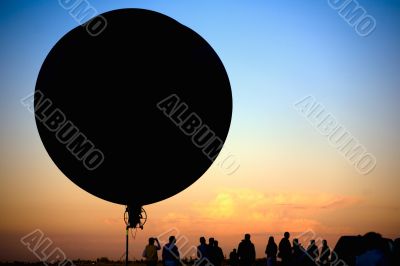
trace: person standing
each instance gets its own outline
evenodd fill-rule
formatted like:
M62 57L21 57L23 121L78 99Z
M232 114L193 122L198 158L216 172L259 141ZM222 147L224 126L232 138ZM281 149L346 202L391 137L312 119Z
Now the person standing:
M305 249L302 247L297 238L293 239L292 257L291 262L292 260L292 265L300 266L304 265L304 261L307 257L305 253Z
M308 261L310 266L316 264L316 261L319 256L319 252L318 248L315 243L315 240L311 240L310 243L310 244L307 249L307 252L309 260Z
M238 258L237 251L236 249L233 249L229 256L229 262L230 266L238 266L239 264Z
M256 256L254 244L250 241L251 236L249 235L251 234L245 234L245 237L241 242L238 247L238 253L239 265L242 266L250 266L254 264Z
M276 258L278 249L277 245L274 240L274 237L270 236L266 248L265 253L267 257L267 266L272 266L276 265Z
M211 262L214 266L216 263L216 250L214 244L215 241L213 237L211 237L210 239L209 237L209 242L207 246L207 254L209 262Z
M216 255L215 260L215 264L213 265L217 266L221 266L224 259L224 255L221 247L219 247L219 242L215 240L214 242L215 254Z
M320 260L320 264L323 266L329 265L329 260L331 253L331 251L328 245L326 240L323 240L322 243L323 245L321 249L321 252L319 260Z
M208 255L208 248L207 246L205 237L200 237L200 244L197 248L197 253L198 263L195 265L202 266L203 266L207 264L207 260L209 256Z
M160 244L157 238L150 237L148 241L148 245L145 248L143 252L143 257L145 257L147 266L156 266L158 262L158 250L162 249L161 248ZM154 244L156 243L157 245Z
M166 244L163 248L162 253L162 257L164 264L164 266L179 266L180 262L180 256L178 248L176 245L176 240L175 236L170 236L169 239L169 243Z
M290 265L291 261L292 253L292 249L291 245L290 240L289 241L290 236L289 232L285 232L284 235L279 244L279 249L278 258L279 256L282 260L282 266L286 266Z

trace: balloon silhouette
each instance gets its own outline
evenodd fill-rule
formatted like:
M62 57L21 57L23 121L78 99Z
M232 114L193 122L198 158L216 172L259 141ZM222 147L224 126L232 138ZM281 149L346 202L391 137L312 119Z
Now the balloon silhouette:
M156 202L172 196L187 188L205 173L221 149L229 130L232 112L232 99L230 83L223 64L211 46L197 33L169 17L156 12L140 9L120 9L101 14L101 18L107 23L104 30L94 36L83 26L78 26L63 36L51 50L45 60L38 75L35 92L35 113L37 127L43 144L54 163L71 181L88 192L105 200L120 204L140 206Z

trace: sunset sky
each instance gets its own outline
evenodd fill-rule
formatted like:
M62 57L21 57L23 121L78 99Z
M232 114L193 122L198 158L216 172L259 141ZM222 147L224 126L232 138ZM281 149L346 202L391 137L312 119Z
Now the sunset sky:
M174 197L145 207L149 218L144 230L137 231L135 240L131 239L131 258L139 258L148 236L160 236L164 242L170 233L189 239L189 246L197 245L199 236L216 237L226 254L239 243L245 233L250 233L257 249L257 257L263 257L268 235L274 235L279 240L286 230L296 237L311 230L319 237L327 238L332 248L340 235L355 235L374 230L390 238L400 237L400 107L398 103L400 94L400 2L393 0L357 0L376 21L376 30L366 37L361 37L326 1L258 0L145 1L121 0L117 1L89 1L100 13L119 8L145 8L163 13L190 27L206 39L219 55L229 75L233 96L233 112L231 128L223 150L216 163L193 185ZM0 228L0 261L23 260L37 260L20 242L20 238L38 228L72 259L93 259L104 256L118 260L124 253L124 206L107 202L89 194L72 183L53 163L40 140L33 115L21 103L21 99L33 92L40 67L51 48L65 33L78 26L78 22L55 1L0 1L0 4ZM376 168L367 175L362 175L294 105L310 94L376 158ZM126 178L162 178L142 175L133 171ZM233 173L227 168L226 157L239 168Z

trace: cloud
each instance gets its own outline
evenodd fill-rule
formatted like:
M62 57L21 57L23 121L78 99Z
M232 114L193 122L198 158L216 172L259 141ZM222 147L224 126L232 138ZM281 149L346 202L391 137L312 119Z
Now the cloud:
M344 224L326 222L327 217L338 217L348 208L352 208L362 202L361 198L345 195L321 193L263 193L253 189L225 189L218 192L213 197L192 202L191 206L181 210L175 209L164 213L158 217L152 217L160 222L157 226L157 231L166 231L173 227L179 228L179 231L192 236L205 235L225 236L240 235L244 232L255 234L262 234L268 232L303 232L311 229L317 232L331 234L355 231L351 228L343 228Z
M200 209L204 208L203 212L207 213L209 217L216 218L228 218L232 217L235 213L235 208L236 200L231 193L222 192L217 195L212 201L206 203L205 206L201 206L201 204L196 204L196 208Z
M347 207L355 205L362 202L361 198L355 197L339 197L337 198L336 198L324 205L320 206L321 209L338 209Z
M281 231L303 231L311 228L315 230L332 231L320 222L317 217L328 211L333 211L353 206L361 202L360 198L349 196L321 193L308 194L304 193L288 193L266 194L254 190L246 189L227 189L216 194L214 198L206 202L198 202L194 203L193 208L195 216L207 219L212 222L214 230L220 230L224 231L228 230L227 225L234 230L245 230L250 227L255 231L264 231L268 230Z

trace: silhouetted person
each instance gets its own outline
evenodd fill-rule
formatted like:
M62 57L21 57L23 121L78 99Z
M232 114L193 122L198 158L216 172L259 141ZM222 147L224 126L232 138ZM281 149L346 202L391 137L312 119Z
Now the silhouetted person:
M215 264L213 265L217 266L221 266L222 264L223 259L224 261L224 255L222 250L220 246L219 248L219 244L218 241L215 240L214 242L215 256L216 256L215 259Z
M370 232L363 236L363 241L365 249L364 253L356 257L356 266L389 266L388 259L386 257L382 248L383 239L382 239L381 235L374 232Z
M328 245L326 240L323 240L322 242L322 246L319 261L322 266L329 265L329 260L331 253L331 251Z
M215 241L213 237L209 238L209 242L207 246L207 255L208 260L214 265L216 264L216 250L214 244Z
M265 252L267 259L267 266L272 266L276 265L276 258L278 250L278 249L277 245L274 240L274 237L270 236L266 248Z
M315 263L317 259L319 256L319 252L318 248L315 243L315 240L311 240L310 243L310 244L307 249L308 258L308 265L312 266L316 264Z
M284 239L283 237L279 244L279 251L278 255L282 260L282 266L285 266L290 265L292 254L292 248L289 240L290 236L291 235L287 232L284 233Z
M203 266L207 264L208 254L208 248L206 243L206 239L204 237L200 237L200 244L197 248L197 255L199 264L196 265Z
M253 265L254 262L256 257L254 244L250 241L250 234L245 234L245 237L241 242L238 247L238 254L239 262L240 266L249 266Z
M304 265L304 261L306 256L304 248L302 247L297 238L293 239L292 258L292 264L296 266L300 266Z
M148 239L148 244L145 248L143 252L143 257L145 257L147 266L156 266L158 262L158 250L162 249L161 248L160 244L157 238L152 238L152 237ZM154 244L156 243L157 245Z
M176 240L175 236L170 236L169 239L169 243L168 243L163 247L162 254L162 258L165 266L178 266L180 263L180 255L177 246L174 244L176 244Z
M233 249L229 256L229 264L232 266L238 266L239 264L238 256L237 251L236 249Z

